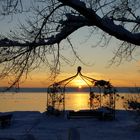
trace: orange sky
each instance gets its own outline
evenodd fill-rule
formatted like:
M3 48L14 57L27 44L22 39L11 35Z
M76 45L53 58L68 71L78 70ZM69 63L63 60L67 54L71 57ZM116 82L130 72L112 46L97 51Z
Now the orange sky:
M91 71L95 68L93 67L89 67L83 66L82 73L83 74L85 75L93 78L99 80L103 79L104 80L109 81L111 82L113 86L132 86L130 87L136 86L140 86L140 73L138 72L133 72L134 70L134 68L132 69L129 68L129 72L126 67L124 68L121 67L123 66L116 68L102 69L101 70L97 72L93 71L93 72ZM21 82L20 86L23 87L46 87L54 82L54 81L49 78L50 75L46 72L47 73L39 72L32 72L28 78L22 82ZM57 77L55 81L59 81L69 77L75 75L77 71L77 67L72 67L68 66L67 68L69 69L69 73L66 71L68 71L67 69L63 69L63 72ZM76 79L71 82L70 82L69 86L73 85L77 87L82 87L86 84L85 83L81 78L76 78ZM5 81L2 81L0 86L8 86L8 80L3 80Z
M94 78L98 80L105 79L103 80L109 81L115 86L140 86L140 50L135 51L134 56L133 54L134 58L130 61L122 61L121 65L116 66L115 64L110 67L108 67L110 59L114 56L114 50L119 47L117 46L120 42L115 39L106 47L93 47L94 43L94 41L95 43L97 38L92 37L86 41L89 32L87 28L82 28L71 35L71 40L75 49L75 50L84 63L88 64L87 65L83 65L82 63L77 60L73 66L69 65L63 61L61 59L61 70L60 74L57 78L56 81L58 81L67 78L76 74L78 66L82 66L82 73L87 76ZM50 74L47 69L41 68L39 70L33 71L33 72L29 74L28 79L22 83L21 82L21 87L46 87L53 82L50 78ZM61 50L60 55L62 55L66 58L73 63L75 59L75 57L71 48L64 43L63 44L62 42L61 47L66 48ZM0 87L4 86L8 86L8 80L3 80L5 81L0 81ZM77 86L78 81L75 85Z

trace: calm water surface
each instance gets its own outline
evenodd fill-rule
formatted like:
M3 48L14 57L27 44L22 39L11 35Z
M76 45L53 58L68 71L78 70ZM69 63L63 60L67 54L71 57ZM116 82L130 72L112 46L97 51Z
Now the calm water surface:
M46 108L47 100L47 93L1 93L0 96L0 112L18 111L37 111L44 112ZM89 94L86 92L79 93L75 92L77 93L66 93L65 96L65 105L66 109L71 110L89 109ZM124 108L123 104L124 100L120 98L116 101L116 108L119 109L124 109ZM121 94L120 92L120 95L126 97L124 98L128 98L131 96L137 96L134 94L123 93Z

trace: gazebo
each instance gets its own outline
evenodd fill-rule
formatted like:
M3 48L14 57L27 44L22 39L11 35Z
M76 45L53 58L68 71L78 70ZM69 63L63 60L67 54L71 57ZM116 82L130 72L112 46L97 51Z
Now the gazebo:
M116 91L109 81L102 80L98 80L84 75L81 73L81 69L83 69L79 66L77 69L77 73L75 75L61 81L56 82L50 85L47 89L47 111L60 111L64 112L66 111L65 104L65 95L67 91L67 88L68 84L78 76L84 81L87 86L89 94L89 110L97 110L105 108L107 108L113 116L115 119L115 95Z

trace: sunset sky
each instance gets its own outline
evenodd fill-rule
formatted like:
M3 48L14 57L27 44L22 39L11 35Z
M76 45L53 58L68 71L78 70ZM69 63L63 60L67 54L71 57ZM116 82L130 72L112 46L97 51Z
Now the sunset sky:
M131 61L124 61L119 65L116 66L115 64L110 67L109 66L109 62L114 55L114 50L116 50L120 42L113 38L113 39L107 47L94 47L94 46L99 38L99 36L93 36L89 38L89 32L90 28L82 28L76 32L71 35L70 38L73 43L73 45L78 54L81 59L86 65L83 64L77 60L76 61L74 65L69 65L62 61L61 66L61 72L59 76L57 77L56 81L64 79L75 74L76 74L77 69L78 65L82 67L82 73L87 76L91 77L95 79L103 79L109 81L115 86L140 86L140 48L136 50L133 56L135 58ZM52 83L53 82L49 80L50 74L48 70L43 68L40 68L30 73L27 79L22 83L21 84L22 87L45 87ZM5 33L16 27L16 21L15 19L14 24L7 19L6 20L2 20L0 23L0 31L1 33ZM65 49L60 52L63 55L73 63L74 61L74 55L71 50L66 44L62 42L61 47ZM0 86L6 86L9 81L8 79L0 82Z

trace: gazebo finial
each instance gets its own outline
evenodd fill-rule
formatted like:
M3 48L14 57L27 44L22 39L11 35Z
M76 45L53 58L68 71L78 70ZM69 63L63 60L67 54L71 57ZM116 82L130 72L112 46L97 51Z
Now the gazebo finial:
M80 73L81 73L81 71L82 67L80 66L78 66L77 70L77 74Z

